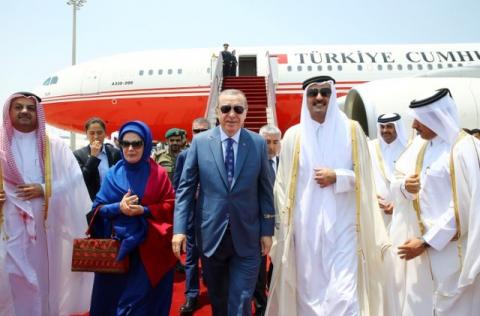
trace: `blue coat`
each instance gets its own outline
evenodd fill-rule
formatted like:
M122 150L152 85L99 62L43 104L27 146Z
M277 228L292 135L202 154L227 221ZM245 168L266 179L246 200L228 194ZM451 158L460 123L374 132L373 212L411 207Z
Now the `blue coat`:
M197 209L198 220L196 220L200 248L205 257L210 257L215 251L223 237L229 222L235 251L241 256L250 256L260 253L260 236L272 236L274 231L274 219L273 190L274 174L268 163L266 143L261 136L246 129L241 129L236 159L233 186L229 189L225 168L219 126L200 134L195 137L189 150L177 191L174 220L174 234L186 234L188 217L195 195L198 182L200 186Z

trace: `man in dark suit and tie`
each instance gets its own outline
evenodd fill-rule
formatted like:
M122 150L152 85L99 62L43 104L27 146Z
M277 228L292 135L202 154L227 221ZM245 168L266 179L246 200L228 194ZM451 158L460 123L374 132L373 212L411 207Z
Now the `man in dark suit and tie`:
M203 268L214 315L251 315L251 301L260 266L260 254L266 255L271 248L275 214L273 203L273 182L274 174L269 164L265 140L259 135L242 128L247 112L247 101L245 95L239 90L229 89L221 92L216 110L220 125L195 137L189 150L177 192L174 222L173 251L180 258L181 248L185 252L188 216L194 201L198 183L199 187L196 222L197 240L202 257Z
M262 316L264 315L267 303L267 297L266 292L267 286L270 282L273 267L271 263L267 273L267 255L262 255L259 273L253 297L255 309L255 316ZM281 148L281 140L282 134L280 129L273 125L265 125L260 128L259 133L265 140L267 145L269 163L275 174L278 167L280 150Z
M86 134L90 144L73 152L81 168L84 180L88 190L92 202L100 188L101 182L108 169L121 159L120 151L109 144L104 143L106 132L106 126L104 121L96 116L88 120L85 125Z
M186 301L180 308L180 314L190 314L194 312L198 305L198 297L200 292L199 281L199 254L195 237L194 217L195 211L195 206L193 206L193 210L190 215L187 232L185 270L185 291ZM188 152L189 148L188 148L179 153L176 160L175 171L173 177L173 184L175 191L178 189L180 179ZM201 117L195 119L192 123L192 136L194 136L209 129L210 125L208 119Z

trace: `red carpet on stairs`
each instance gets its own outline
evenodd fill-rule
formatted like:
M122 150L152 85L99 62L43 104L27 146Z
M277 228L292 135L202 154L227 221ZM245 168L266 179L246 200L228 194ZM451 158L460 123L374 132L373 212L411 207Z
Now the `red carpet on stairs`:
M243 91L247 97L248 105L248 110L246 119L244 123L244 127L257 133L261 127L267 123L267 116L266 112L267 102L267 92L266 88L265 77L245 76L240 76L238 77L224 77L223 79L222 90L229 89L238 89Z

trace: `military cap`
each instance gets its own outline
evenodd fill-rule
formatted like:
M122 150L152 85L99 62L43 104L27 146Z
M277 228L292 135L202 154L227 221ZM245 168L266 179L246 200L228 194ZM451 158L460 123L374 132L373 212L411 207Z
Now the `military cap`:
M186 134L185 130L177 128L172 128L168 130L165 135L165 139L166 137L167 139L173 136L182 136L182 137L186 135Z
M448 95L451 97L452 96L450 90L447 88L441 88L443 89L438 89L435 94L426 98L419 100L414 100L410 102L409 108L417 108L429 105L439 100Z
M317 77L313 77L306 80L302 83L302 88L304 91L306 87L313 83L320 83L328 81L333 81L334 85L336 83L335 79L329 76L315 76Z

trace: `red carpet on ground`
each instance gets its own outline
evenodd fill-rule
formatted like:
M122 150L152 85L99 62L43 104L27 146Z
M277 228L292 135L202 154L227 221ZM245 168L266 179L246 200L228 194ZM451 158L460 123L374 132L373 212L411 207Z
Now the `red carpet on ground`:
M185 301L185 297L184 293L185 289L185 273L174 272L175 273L172 304L170 314L172 316L180 315L180 307ZM200 285L199 308L191 315L200 316L207 316L212 314L207 293L207 289L203 284L202 279L200 279Z
M185 288L185 273L176 272L175 271L172 303L170 311L170 316L175 316L180 315L180 309L181 305L185 302L185 294L184 296ZM200 279L200 289L199 302L198 309L190 315L201 316L208 316L212 314L206 288L203 283L203 279ZM88 316L88 313L81 315L71 315L74 316ZM185 259L185 255L183 257L182 263ZM185 316L188 314L184 314Z
M180 307L185 301L185 297L184 293L185 289L185 273L175 272L173 293L172 304L170 312L170 316L180 315ZM208 316L212 314L207 292L207 288L204 286L202 278L200 281L200 285L199 308L191 315L200 316ZM270 259L268 256L267 261L267 267L271 266L270 265ZM182 255L182 262L185 263L185 255ZM252 315L254 315L254 308L252 303Z

